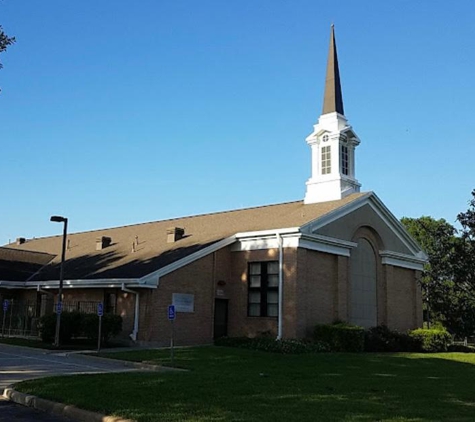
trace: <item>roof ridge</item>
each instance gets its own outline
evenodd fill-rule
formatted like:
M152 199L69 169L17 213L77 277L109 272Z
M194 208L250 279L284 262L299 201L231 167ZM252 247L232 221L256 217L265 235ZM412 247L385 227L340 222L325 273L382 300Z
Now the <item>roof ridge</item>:
M122 225L111 227L99 229L88 230L77 232L68 233L68 236L73 235L100 232L136 226L142 226L148 224L152 224L164 222L169 221L188 219L193 218L213 215L224 214L241 211L264 208L295 203L302 202L302 200L296 200L294 201L290 201L279 203L265 205L255 206L248 207L222 211L211 212L199 214L185 216L145 222ZM57 237L62 237L62 233L61 235L57 235L40 237L36 237L31 239L27 239L27 243L33 240L47 239ZM15 248L9 248L15 250L20 250Z

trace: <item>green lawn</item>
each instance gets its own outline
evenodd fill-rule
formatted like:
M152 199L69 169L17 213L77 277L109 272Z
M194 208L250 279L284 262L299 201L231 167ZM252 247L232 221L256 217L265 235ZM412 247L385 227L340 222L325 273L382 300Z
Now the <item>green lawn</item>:
M213 347L202 347L176 350L176 366L190 368L190 372L168 373L131 373L100 375L86 375L52 378L21 383L17 387L20 391L106 413L128 417L143 422L148 421L342 421L475 421L475 354L345 354L279 355L240 349ZM128 353L112 353L112 357L168 363L168 351L144 351Z

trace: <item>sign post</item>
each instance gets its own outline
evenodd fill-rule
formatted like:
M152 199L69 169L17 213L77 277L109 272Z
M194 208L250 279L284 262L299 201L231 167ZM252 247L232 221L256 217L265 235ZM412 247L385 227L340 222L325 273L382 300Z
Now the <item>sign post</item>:
M9 305L9 301L5 299L3 302L3 315L2 332L2 338L4 338L5 324L6 320L6 316L8 309Z
M171 364L173 367L174 363L174 321L176 317L175 305L169 305L168 308L168 319L170 320L171 324L171 329L170 350Z
M103 303L98 303L97 308L97 314L99 318L98 331L98 346L97 350L99 354L101 347L102 325L103 307Z

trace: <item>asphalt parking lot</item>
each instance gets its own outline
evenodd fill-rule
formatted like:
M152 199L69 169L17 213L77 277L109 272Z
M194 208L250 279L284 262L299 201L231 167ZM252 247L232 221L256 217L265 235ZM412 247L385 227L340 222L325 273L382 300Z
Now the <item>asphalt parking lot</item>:
M93 360L86 356L74 353L55 352L47 351L41 349L23 348L0 344L0 393L6 387L10 385L24 380L49 376L73 374L86 373L99 373L133 371L135 369L127 367L120 361L106 360Z
M0 344L0 397L3 393L3 389L11 385L24 380L50 376L115 372L136 371L136 369L127 367L120 361L94 360L86 356L73 353L53 352L40 349L24 348ZM69 420L62 417L53 416L0 399L0 421L18 421L27 422L31 421L46 422L64 422Z

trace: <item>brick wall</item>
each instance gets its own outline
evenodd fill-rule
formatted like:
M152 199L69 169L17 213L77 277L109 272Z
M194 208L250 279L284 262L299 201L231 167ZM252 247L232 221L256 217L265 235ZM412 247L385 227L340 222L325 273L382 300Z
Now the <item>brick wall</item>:
M305 313L305 324L298 333L298 337L310 335L315 324L320 323L330 323L336 318L338 309L338 256L311 250L300 250L299 253L307 258L299 262L299 282L305 283L306 289L301 305Z
M422 326L422 303L421 299L420 288L416 281L417 272L413 270L386 265L388 277L387 282L387 314L388 318L387 323L388 327L396 330L404 331Z
M194 294L194 312L190 313L177 312L175 323L175 345L202 344L211 343L213 338L214 304L215 293L214 282L214 273L216 269L216 254L211 254L160 278L158 289L146 292L141 295L139 341L150 342L160 345L170 345L171 324L168 320L168 307L172 302L172 293Z

